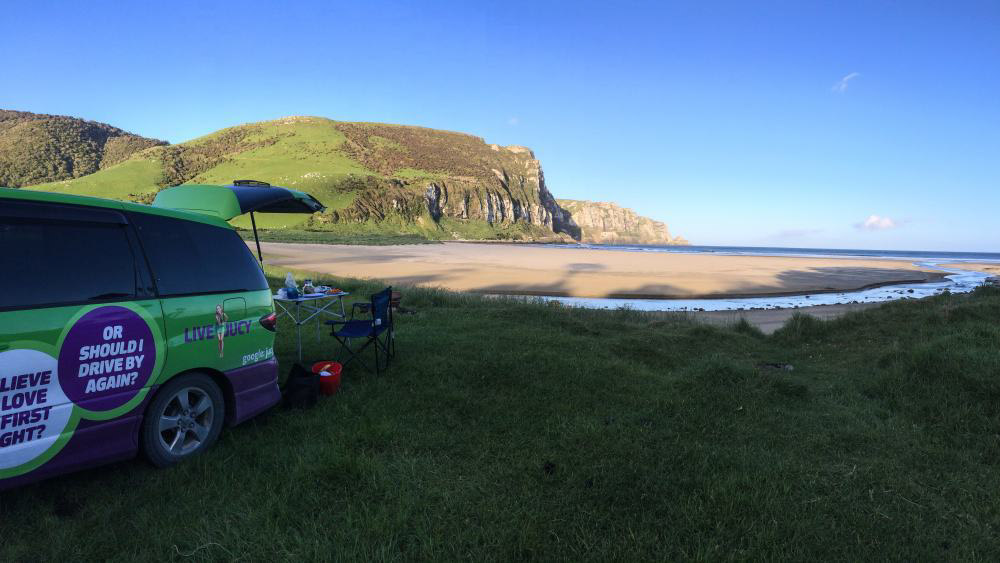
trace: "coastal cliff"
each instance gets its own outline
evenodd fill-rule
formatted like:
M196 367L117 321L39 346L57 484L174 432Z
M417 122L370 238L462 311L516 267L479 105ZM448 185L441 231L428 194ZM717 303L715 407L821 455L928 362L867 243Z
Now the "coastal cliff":
M621 207L614 203L560 199L556 202L569 214L580 231L579 240L583 242L598 243L675 245L689 245L687 240L680 236L672 236L666 224L640 215L631 209Z
M352 204L346 208L315 216L312 221L313 227L348 222L411 222L422 228L434 227L442 231L443 238L493 238L514 240L556 238L578 239L579 231L547 188L541 165L531 150L520 146L498 146L471 135L420 128L377 124L338 123L337 128L347 139L345 152L378 174L347 179L342 187L358 194Z
M7 169L7 185L149 203L163 187L182 184L228 184L237 178L250 178L309 192L325 204L328 210L311 215L274 214L257 216L257 227L269 230L300 230L356 234L403 234L438 240L568 241L676 244L684 240L670 235L665 225L615 205L556 199L547 186L541 164L529 147L493 145L474 135L412 126L336 121L320 117L296 116L226 128L177 145L131 135L107 125L82 120L15 112L0 112L0 141L27 138L25 132L42 126L65 133L52 142L60 155L87 155L70 162L61 157L49 162L44 151L33 151L5 167L0 153L0 178ZM251 227L248 217L238 217L231 222L238 227Z

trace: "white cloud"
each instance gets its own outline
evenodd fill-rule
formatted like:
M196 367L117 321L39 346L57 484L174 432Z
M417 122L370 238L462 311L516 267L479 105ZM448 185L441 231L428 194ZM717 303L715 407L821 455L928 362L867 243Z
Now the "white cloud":
M866 220L860 223L856 223L855 227L862 230L874 231L892 229L897 227L900 224L889 217L884 217L872 214Z
M516 126L520 123L520 119L517 117L511 117L507 119L507 124L511 126Z
M847 90L849 85L849 81L856 78L860 76L860 73L856 72L852 72L841 78L833 87L832 90L837 93L843 93Z

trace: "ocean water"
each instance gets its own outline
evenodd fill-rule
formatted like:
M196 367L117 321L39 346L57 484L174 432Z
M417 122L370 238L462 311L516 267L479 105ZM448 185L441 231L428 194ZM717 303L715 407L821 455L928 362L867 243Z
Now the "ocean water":
M590 244L551 244L546 246L565 248L574 248L630 252L659 252L683 254L748 255L771 256L841 257L855 257L918 260L930 260L940 262L971 261L976 262L1000 262L1000 253L980 252L964 252L892 250L837 249L817 248L773 247L709 246L677 246Z
M708 246L602 245L598 244L551 244L550 247L591 249L618 252L657 252L690 254L827 257L848 257L890 259L910 262L923 268L945 272L945 280L930 283L889 285L860 291L807 294L794 296L704 299L621 299L600 298L546 297L542 299L558 301L568 305L592 308L628 308L650 311L714 311L789 308L850 303L872 303L903 299L917 299L945 292L962 293L971 291L984 282L991 274L942 267L941 264L960 262L1000 263L1000 253L974 252L915 251L762 247Z

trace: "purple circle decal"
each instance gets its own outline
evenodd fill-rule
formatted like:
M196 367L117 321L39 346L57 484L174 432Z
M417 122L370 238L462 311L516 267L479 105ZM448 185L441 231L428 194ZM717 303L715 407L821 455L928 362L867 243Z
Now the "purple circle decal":
M106 411L122 406L134 398L150 378L155 363L156 353L152 332L146 321L131 309L118 306L106 306L97 308L83 315L71 328L63 341L58 360L58 376L61 387L69 400L87 410Z

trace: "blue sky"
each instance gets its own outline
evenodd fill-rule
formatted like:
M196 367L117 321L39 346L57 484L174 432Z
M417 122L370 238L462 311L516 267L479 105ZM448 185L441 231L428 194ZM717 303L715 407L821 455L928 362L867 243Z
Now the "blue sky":
M509 2L491 4L480 2L37 2L13 2L3 9L1 108L70 115L106 122L140 134L179 142L231 125L295 114L420 125L477 134L492 143L529 145L542 162L549 188L558 197L615 201L662 221L697 244L1000 251L1000 2L705 2Z

